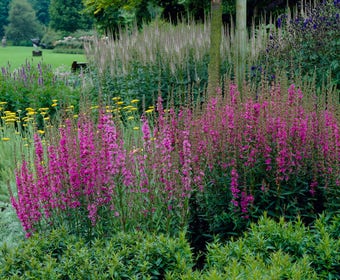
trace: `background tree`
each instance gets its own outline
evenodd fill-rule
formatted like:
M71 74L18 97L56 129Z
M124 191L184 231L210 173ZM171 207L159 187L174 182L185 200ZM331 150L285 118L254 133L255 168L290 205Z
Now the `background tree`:
M49 9L50 1L52 0L29 0L34 10L35 10L37 19L44 25L47 26L49 23Z
M143 20L149 21L151 16L148 10L148 5L154 1L142 0L83 0L84 5L86 13L93 18L94 18L97 28L105 33L110 33L115 34L120 27L125 27L132 23L137 19L139 26Z
M162 18L163 18L168 21L170 21L174 23L176 23L178 19L184 18L187 16L185 6L185 2L187 2L188 1L168 0L159 0L155 2L163 9L162 14Z
M0 37L3 37L5 33L4 27L8 24L8 18L9 6L10 0L1 0L0 3Z
M51 0L49 8L50 22L50 27L58 31L62 31L66 32L71 33L77 30L82 29L84 30L91 29L93 24L93 20L87 15L83 13L84 7L82 0Z
M42 33L42 28L41 24L37 20L35 12L30 4L27 0L12 0L9 7L9 15L8 20L9 24L5 28L5 34L7 37L7 39L12 41L14 45L27 44L31 44L30 39L36 37L40 37Z

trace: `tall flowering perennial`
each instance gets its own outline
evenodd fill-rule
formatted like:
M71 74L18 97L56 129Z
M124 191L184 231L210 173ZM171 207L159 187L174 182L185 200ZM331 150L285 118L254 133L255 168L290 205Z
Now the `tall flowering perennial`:
M59 138L45 147L41 144L40 136L35 136L35 159L31 162L25 160L21 168L16 171L18 195L11 195L12 203L28 236L41 227L47 225L56 227L64 221L75 231L84 228L87 233L98 228L103 232L121 229L170 230L185 225L188 220L189 200L198 190L204 194L211 187L217 191L222 190L217 196L224 210L244 218L258 216L260 210L279 211L278 216L288 212L295 216L304 207L306 213L317 211L339 197L340 175L340 154L339 121L330 105L324 110L305 105L302 91L293 85L286 89L279 85L273 85L254 99L249 98L242 101L235 85L230 85L228 94L209 99L200 112L187 108L165 110L159 97L155 119L149 119L144 115L141 120L141 130L134 133L132 138L125 142L127 136L110 114L100 112L96 123L86 114L79 117L78 124L67 119L59 131ZM303 207L296 205L303 202Z
M112 196L115 185L112 178L121 172L125 175L124 182L129 182L128 173L122 166L124 162L123 157L118 150L124 152L123 148L116 145L116 136L111 118L104 116L100 119L97 127L84 116L79 119L78 127L74 127L70 120L66 120L65 125L60 128L60 138L58 143L49 145L44 149L39 136L35 134L35 156L33 168L28 168L26 161L16 173L17 178L18 198L11 197L12 202L28 236L37 229L44 219L52 225L59 222L60 218L71 219L79 219L74 223L82 223L86 215L94 226L99 218L97 214L98 209L105 206L111 207ZM101 136L95 134L95 132L102 132Z
M308 2L301 2L300 11L282 15L277 20L277 28L271 30L270 40L267 41L267 47L260 57L262 56L262 63L258 63L263 67L252 67L253 76L256 76L256 72L270 76L275 73L275 69L281 69L290 72L292 63L295 65L300 65L299 69L294 69L295 73L293 79L304 79L315 82L317 88L321 89L329 81L339 89L339 81L338 74L340 70L339 64L333 62L339 60L338 47L338 32L340 21L340 6L339 1L327 0L322 1Z
M210 171L219 170L219 178L224 178L224 188L229 190L229 196L230 206L243 217L249 217L251 212L258 207L272 211L282 210L278 215L284 214L288 204L294 201L310 201L309 205L326 204L330 204L339 187L340 165L339 134L339 121L330 106L325 110L314 111L310 105L305 106L303 92L293 84L285 92L281 85L272 85L268 91L262 92L254 100L250 98L242 102L238 97L236 86L230 85L228 93L216 103L216 100L208 100L208 104L198 118L194 119L191 130L192 134L191 138L200 140L192 142L191 152L194 158L198 155L202 159L199 163ZM206 180L213 185L221 184L221 179L217 183L214 172L206 172ZM315 211L311 208L307 212ZM219 133L210 133L217 130Z
M12 202L28 236L34 232L47 226L57 227L62 223L66 223L72 231L90 233L97 228L108 227L113 230L135 228L152 229L156 217L165 223L168 231L173 226L184 226L188 215L188 201L195 186L202 186L203 174L192 162L191 143L189 127L191 120L189 112L176 115L173 110L166 114L159 103L159 117L152 131L146 118L142 117L142 133L140 139L134 139L135 143L134 147L125 147L123 131L115 123L112 115L100 112L97 124L86 114L80 115L77 124L68 119L59 130L59 139L43 147L39 136L35 135L35 160L31 163L25 162L17 172L18 196L12 195Z
M18 198L16 199L11 195L11 202L26 233L26 237L30 237L35 230L35 225L40 221L41 217L41 213L39 207L39 193L37 190L36 185L34 181L33 175L29 172L26 161L24 161L21 168L21 172L17 172L16 177L16 182L18 193Z

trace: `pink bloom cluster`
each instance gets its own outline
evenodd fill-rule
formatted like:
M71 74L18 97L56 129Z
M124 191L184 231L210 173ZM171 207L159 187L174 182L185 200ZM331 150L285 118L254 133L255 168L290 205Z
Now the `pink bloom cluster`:
M129 140L129 147L124 141L126 137L116 124L111 115L100 113L97 124L85 114L80 117L77 124L73 124L68 119L60 130L59 141L44 148L39 137L35 136L36 157L33 163L24 161L22 167L16 173L18 194L17 199L12 195L12 203L26 232L29 236L43 219L52 222L53 216L78 210L88 218L93 226L103 219L115 219L126 225L132 219L136 224L155 214L167 217L180 213L185 221L188 210L188 200L194 190L204 191L205 180L214 168L222 169L231 184L225 186L231 193L231 205L246 218L252 204L256 203L256 197L272 188L278 189L282 185L299 176L307 180L311 195L315 195L316 189L323 186L331 188L339 187L340 177L340 141L338 120L330 109L315 111L304 105L302 92L292 84L287 91L283 93L280 86L273 86L270 92L262 92L255 101L250 98L242 101L235 85L230 85L229 95L210 98L201 110L184 108L176 112L173 108L165 112L160 97L157 103L157 117L151 128L150 121L143 115L141 122L142 128L140 138Z
M261 186L266 185L266 191L270 188L277 190L283 185L290 186L291 191L294 191L294 185L289 182L299 177L310 185L310 193L315 195L316 187L339 188L340 168L339 122L331 108L316 111L309 104L305 105L302 91L293 85L289 87L287 92L283 92L279 85L273 86L269 92L263 92L254 100L250 98L242 101L235 85L230 85L229 92L226 96L210 99L198 117L194 118L191 127L192 134L190 138L192 142L191 152L194 158L199 156L201 164L206 165L208 169L221 168L225 170L225 176L230 178L230 185L225 186L230 189L232 206L241 213L247 213L250 205L255 202L255 193L262 194Z

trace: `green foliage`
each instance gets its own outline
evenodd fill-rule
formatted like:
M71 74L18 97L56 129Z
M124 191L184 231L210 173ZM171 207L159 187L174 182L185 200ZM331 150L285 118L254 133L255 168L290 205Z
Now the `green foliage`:
M1 39L5 34L5 32L4 28L8 23L8 18L9 6L10 0L4 0L0 2L0 35Z
M5 33L8 39L12 41L14 45L18 45L23 44L26 42L30 42L30 39L38 37L42 34L42 27L38 21L37 21L35 13L31 5L25 0L13 0L10 5L8 21L9 23L5 28Z
M199 62L195 62L189 57L182 63L187 65L187 71L183 70L179 70L174 76L169 65L163 64L162 70L159 69L159 64L150 63L145 65L138 61L132 62L130 71L126 74L122 73L113 76L107 71L103 79L95 79L97 73L92 72L93 80L103 83L102 87L103 91L107 97L119 96L126 100L137 99L144 100L145 108L154 105L158 95L160 92L165 102L170 102L172 96L176 106L184 104L189 97L188 89L196 99L203 94L204 86L207 82L207 58ZM199 83L194 82L197 76L201 77Z
M39 64L36 66L31 65L30 63L26 62L26 64L21 66L21 67L12 73L9 68L4 68L0 79L2 86L0 89L1 102L7 102L5 109L14 112L20 111L18 113L22 118L25 114L24 110L29 107L36 109L46 107L50 107L51 112L55 111L55 109L51 107L53 98L54 99L62 100L67 106L78 102L80 97L79 88L80 87L72 86L77 84L76 80L73 84L68 84L71 80L71 76L64 75L58 77L50 66L45 64Z
M200 241L210 241L213 235L219 235L223 240L234 236L238 236L249 226L251 221L256 221L266 210L269 217L278 218L283 216L288 220L295 220L297 215L301 215L304 223L309 224L315 220L318 214L325 210L331 213L338 213L339 200L329 192L331 189L336 192L337 186L332 186L329 190L322 188L318 189L315 196L311 195L308 182L312 179L301 174L279 186L275 185L275 175L263 176L260 167L254 168L254 172L248 172L243 175L248 179L246 185L252 187L255 202L249 210L249 214L245 216L235 211L233 206L230 202L233 198L230 191L231 179L227 174L216 166L209 175L210 180L202 193L195 193L191 201L191 216L190 229L192 241L194 246L198 246L198 250L204 250L204 246ZM268 183L264 183L265 179L269 179ZM328 200L335 205L327 203Z
M312 266L319 276L319 279L339 279L340 275L340 216L338 215L331 219L326 215L322 215L315 223L311 230L313 234L312 238L308 240L306 252L310 255Z
M36 235L14 248L2 246L0 254L0 278L12 277L10 279L28 279L32 277L36 279L156 279L164 279L165 275L169 273L180 275L190 272L193 264L190 248L182 233L178 238L173 238L163 235L143 235L137 232L128 234L118 233L112 238L105 240L95 240L92 244L87 244L82 240L69 235L63 229L59 229L44 237Z
M309 229L303 225L300 219L295 222L287 222L282 218L277 222L266 217L266 215L259 220L258 224L252 224L250 230L244 234L244 236L235 241L230 241L224 245L216 241L208 246L206 270L210 273L214 272L224 277L223 279L232 279L236 277L247 279L338 279L340 275L340 246L339 235L337 231L339 228L339 216L335 216L331 221L324 216L322 216L316 221L314 226Z
M202 271L193 271L193 263L192 253L184 233L180 233L176 238L165 235L144 234L140 232L126 233L118 233L111 238L94 240L90 243L68 234L64 228L51 231L47 236L35 235L29 239L10 246L4 242L0 249L0 279L10 279L134 279L222 279L339 279L340 273L340 247L339 234L340 220L338 215L332 218L322 215L311 228L305 227L299 219L295 222L287 222L282 218L277 222L264 216L245 233L243 237L223 244L217 239L208 246L207 261Z
M151 17L148 7L147 3L148 1L143 0L139 0L119 1L121 0L110 1L84 0L85 9L85 13L89 15L95 21L97 29L106 34L109 33L114 34L114 36L117 36L120 28L128 28L132 26L138 19L137 23L140 27L144 20L149 21Z
M86 15L81 12L84 8L81 0L52 0L49 7L50 19L50 27L58 31L62 31L71 33L77 30L82 29L90 29L92 26L92 19Z
M277 21L278 29L272 33L271 38L266 49L262 54L262 66L267 75L272 75L278 70L284 70L292 80L298 77L310 82L315 82L318 92L325 84L331 87L340 88L340 56L339 52L340 42L340 38L338 28L340 20L339 17L340 6L338 1L324 1L314 8L307 6L303 15L293 14L291 18L287 15L279 17Z
M32 5L33 8L36 12L37 19L44 25L47 26L49 22L49 10L50 0L29 0L29 1Z
M0 192L0 246L1 246L6 243L8 247L14 247L17 243L19 240L23 240L24 236L21 225L18 219L14 210L7 199L4 203ZM0 184L4 183L0 181Z
M44 44L45 48L48 49L53 49L55 46L57 41L63 38L63 36L62 32L53 30L52 28L48 28L44 34L41 40L41 43Z

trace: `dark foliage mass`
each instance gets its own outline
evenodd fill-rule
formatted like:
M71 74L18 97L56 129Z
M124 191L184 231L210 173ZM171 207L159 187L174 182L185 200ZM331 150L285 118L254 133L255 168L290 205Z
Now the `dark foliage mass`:
M271 34L269 44L262 54L262 58L257 66L253 66L251 70L253 77L258 77L263 74L270 79L275 78L275 72L280 71L284 72L292 79L299 76L306 81L315 83L318 91L326 84L330 87L334 87L340 90L340 54L339 50L340 44L340 37L339 28L340 20L339 16L340 10L340 6L339 1L325 1L315 6L305 6L306 11L304 16L299 15L291 18L286 14L280 15L275 23L279 31ZM292 63L298 67L291 67Z

